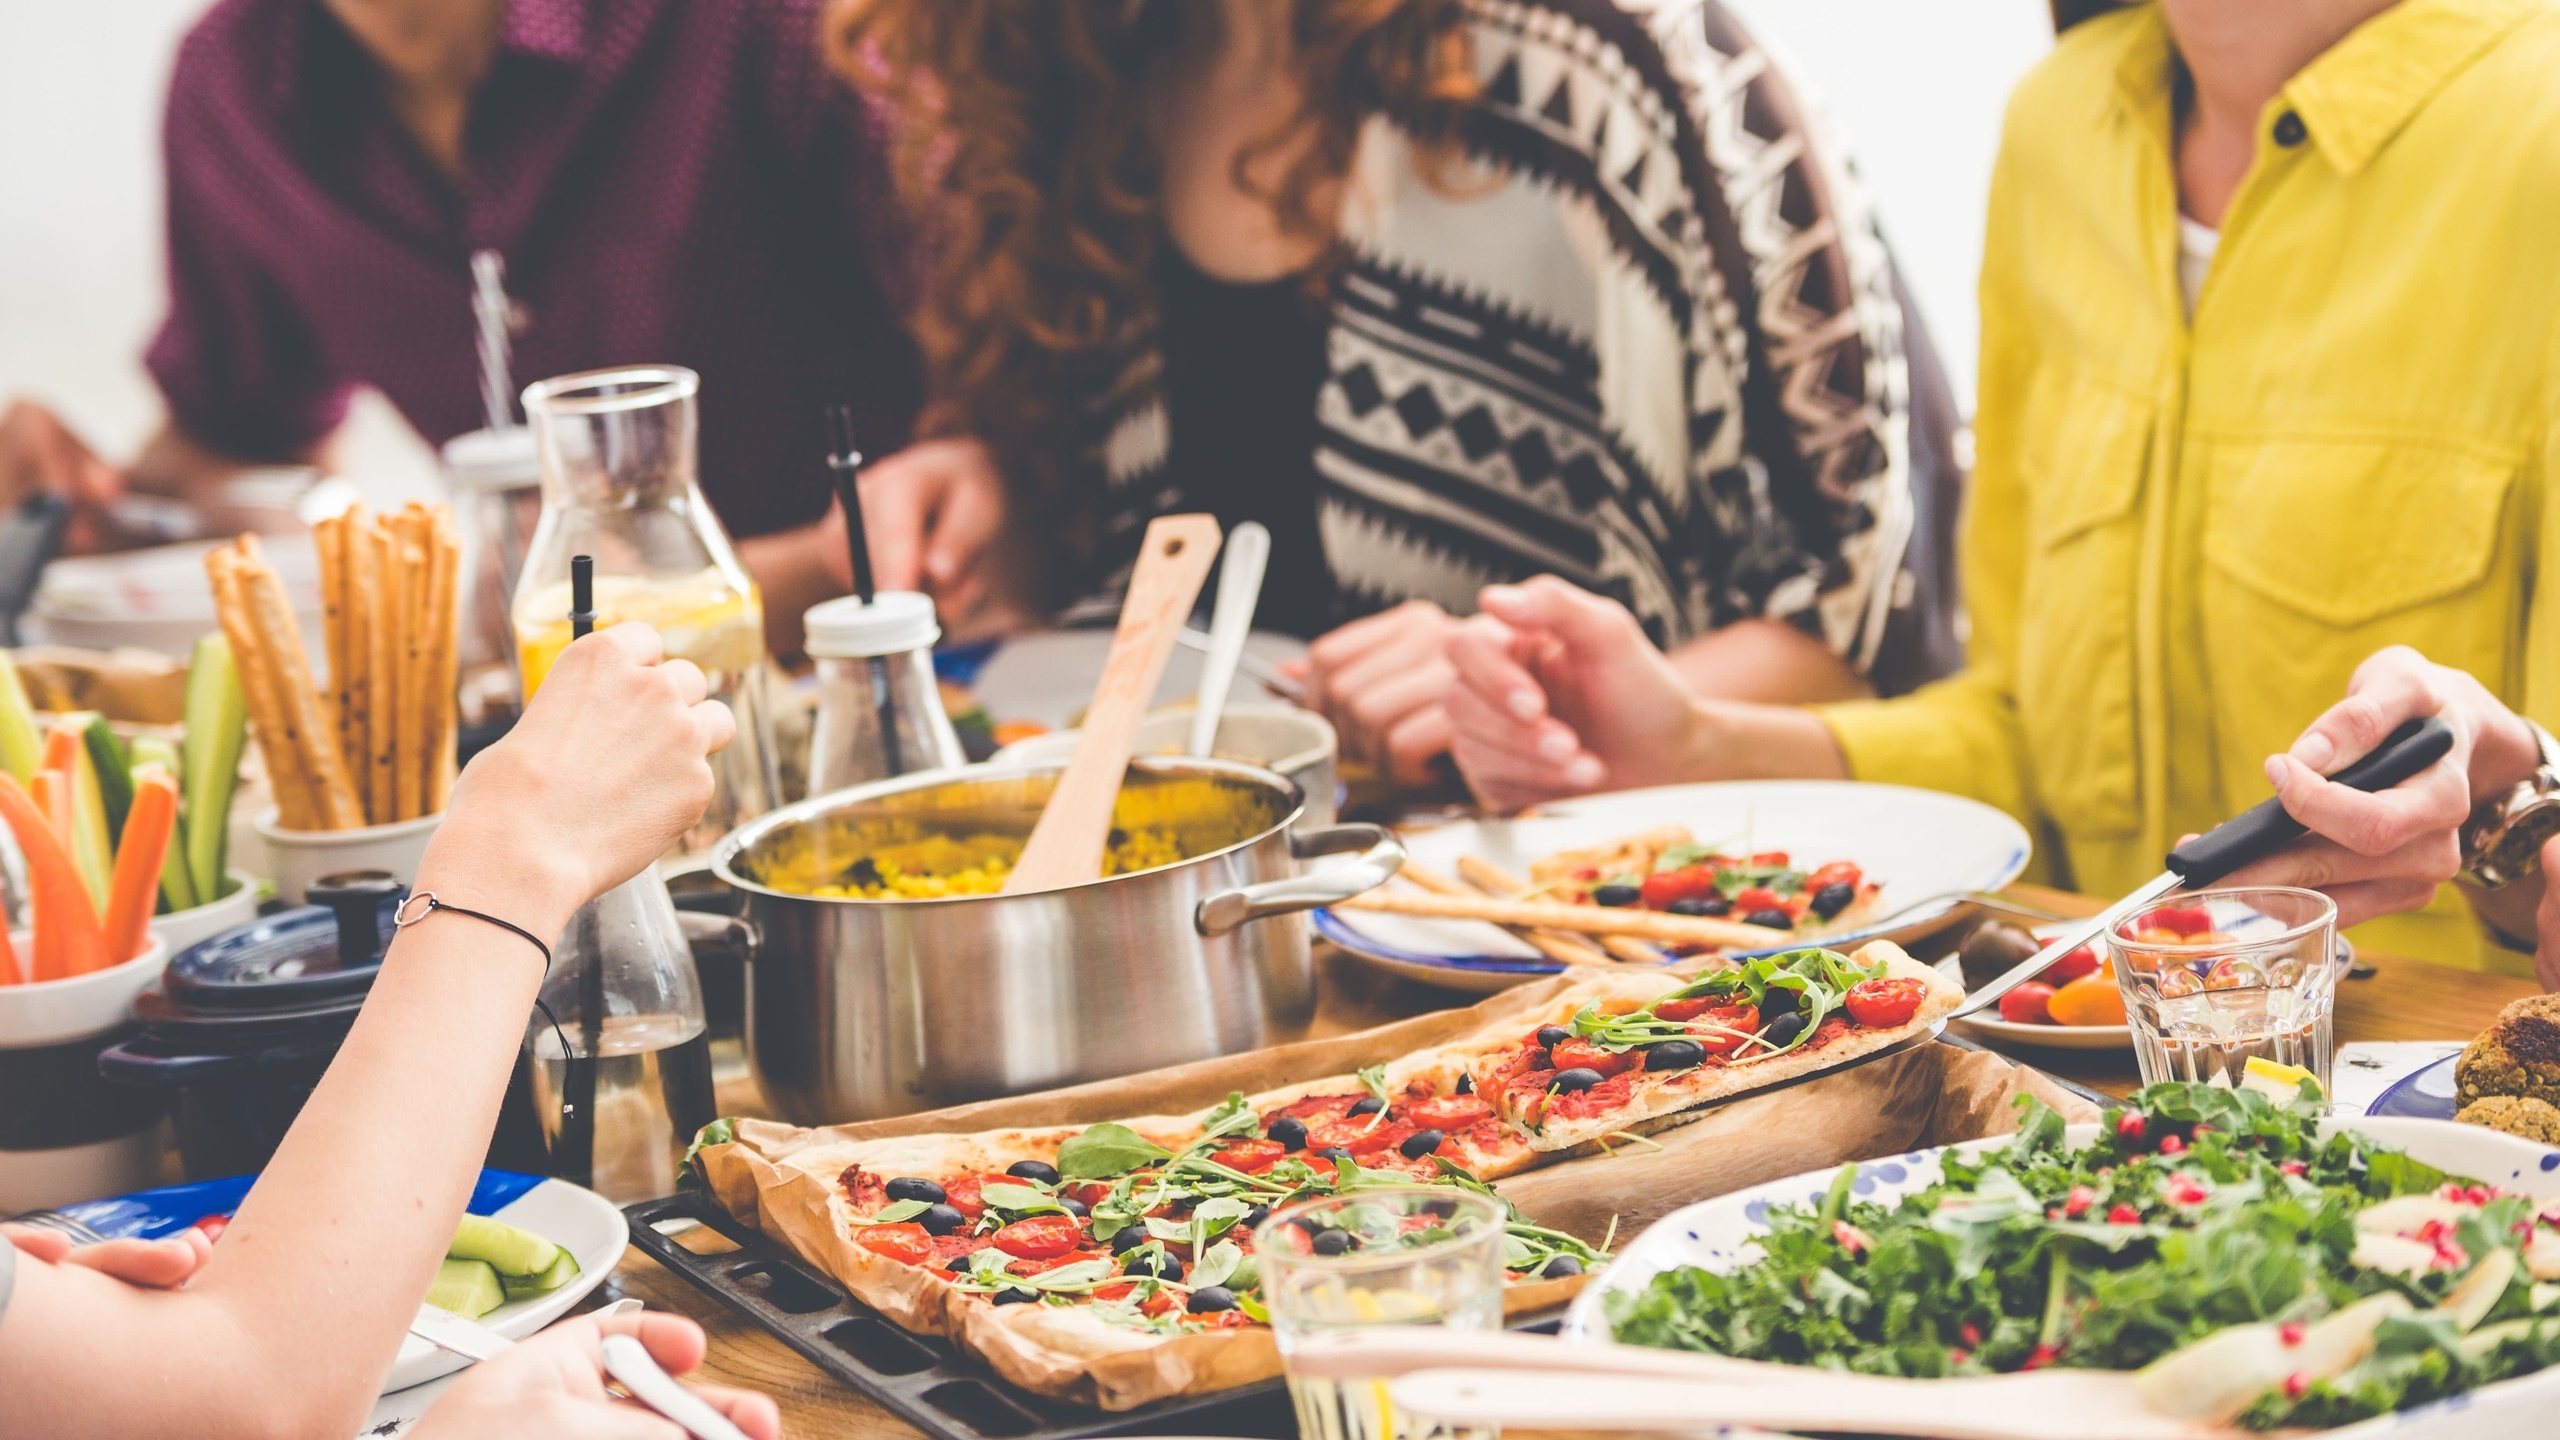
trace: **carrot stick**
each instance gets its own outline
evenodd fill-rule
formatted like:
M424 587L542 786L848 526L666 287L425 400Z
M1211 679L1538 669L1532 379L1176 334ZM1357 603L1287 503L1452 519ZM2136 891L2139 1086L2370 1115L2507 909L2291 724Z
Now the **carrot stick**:
M10 827L26 861L30 885L33 964L30 978L36 981L70 978L103 965L103 934L69 851L24 788L11 776L0 774L0 820Z
M153 765L137 769L135 796L115 862L103 929L108 964L132 959L149 946L148 926L153 913L168 843L174 828L177 802L176 784L164 767Z
M82 740L80 727L57 721L47 734L40 763L42 768L71 773L75 765Z
M72 780L60 772L45 767L32 778L33 798L51 833L67 854L76 855L76 817L74 811Z
M9 937L6 923L0 923L0 987L24 983L26 978Z

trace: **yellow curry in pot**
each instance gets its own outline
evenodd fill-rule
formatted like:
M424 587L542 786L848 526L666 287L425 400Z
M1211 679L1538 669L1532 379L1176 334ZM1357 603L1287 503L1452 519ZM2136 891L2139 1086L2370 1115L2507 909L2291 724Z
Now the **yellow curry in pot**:
M778 829L758 840L738 861L738 870L748 879L786 893L833 899L932 899L997 894L1018 859L1052 781L1046 776L954 780L938 786L865 800ZM1282 796L1268 788L1222 777L1156 775L1133 767L1117 798L1103 867L1106 877L1155 869L1207 854L1260 834L1284 819Z

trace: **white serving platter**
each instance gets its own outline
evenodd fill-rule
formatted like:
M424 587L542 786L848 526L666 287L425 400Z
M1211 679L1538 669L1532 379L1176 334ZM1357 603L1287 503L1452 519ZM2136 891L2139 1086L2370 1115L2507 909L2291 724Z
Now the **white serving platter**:
M1452 875L1461 857L1477 856L1521 877L1543 856L1673 824L1686 825L1699 842L1732 852L1785 851L1806 870L1839 859L1855 863L1881 887L1873 914L1881 922L1822 937L1821 943L1844 946L1879 937L1909 943L1949 924L1963 912L1962 892L1999 889L2021 874L2032 850L2028 834L2012 817L1979 802L1935 791L1843 781L1750 781L1663 787L1581 797L1545 806L1521 817L1464 821L1403 836L1413 863ZM1485 994L1562 970L1562 966L1488 923L1321 909L1314 917L1318 934L1383 969L1432 985ZM1806 943L1792 938L1770 951Z
M1827 1170L1783 1179L1691 1205L1666 1216L1620 1249L1617 1258L1574 1300L1560 1332L1569 1342L1611 1344L1606 1308L1609 1295L1642 1290L1655 1275L1681 1266L1726 1271L1755 1259L1766 1212L1773 1205L1821 1203L1837 1171ZM2544 1197L2560 1196L2560 1151L2485 1128L2435 1120L2337 1116L2324 1123L2323 1134L2353 1128L2437 1168L2515 1192ZM2560 1366L2428 1405L2321 1433L2341 1440L2389 1434L2409 1440L2476 1440L2490 1436L2546 1434L2554 1408L2560 1406ZM1861 1201L1887 1202L1938 1183L1949 1150L1971 1155L2007 1147L2011 1137L2004 1136L1862 1162L1854 1192ZM2099 1125L2069 1126L2066 1142L2077 1148L2097 1138Z

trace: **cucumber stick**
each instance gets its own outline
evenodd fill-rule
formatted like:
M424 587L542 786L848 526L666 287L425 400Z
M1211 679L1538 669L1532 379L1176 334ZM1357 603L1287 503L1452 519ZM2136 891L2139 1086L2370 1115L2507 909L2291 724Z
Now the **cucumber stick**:
M93 769L97 774L105 821L108 849L111 856L121 843L125 822L133 800L133 787L129 773L133 760L125 745L102 716L93 716L83 734L83 742Z
M474 1321L505 1303L506 1298L497 1272L483 1261L448 1259L441 1263L437 1277L425 1297L425 1303Z
M191 908L200 902L194 892L181 839L183 835L183 813L179 830L166 850L160 883L161 889L159 913L165 914ZM174 776L183 774L178 750L170 741L157 737L137 737L132 744L133 773L136 777L144 766L158 764Z
M85 742L72 747L72 856L102 917L112 875L112 847L109 840L99 771ZM67 716L59 723L83 734L96 716L89 711Z
M199 638L192 653L185 699L185 730L181 776L183 837L191 892L207 902L223 893L230 811L246 734L245 700L225 637L216 631Z
M33 711L14 663L4 651L0 651L0 767L23 784L31 780L41 760L42 740L35 722Z

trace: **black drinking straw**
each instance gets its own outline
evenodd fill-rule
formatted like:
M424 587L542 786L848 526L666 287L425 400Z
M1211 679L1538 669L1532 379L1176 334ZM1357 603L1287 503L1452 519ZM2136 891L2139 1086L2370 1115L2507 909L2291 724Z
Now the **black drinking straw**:
M840 507L844 515L854 588L860 601L867 606L876 601L875 581L858 489L863 456L857 447L851 408L842 404L827 408L831 445L825 461L834 475ZM885 657L870 656L867 665L886 772L891 776L904 773L888 666Z
M595 1134L595 1106L604 1012L600 923L592 902L579 910L576 921L582 957L578 985L584 1056L563 1055L564 1073L561 1128L552 1166L554 1174L581 1184L592 1184ZM574 640L591 634L595 623L592 556L577 555L571 560L572 608L569 616Z

